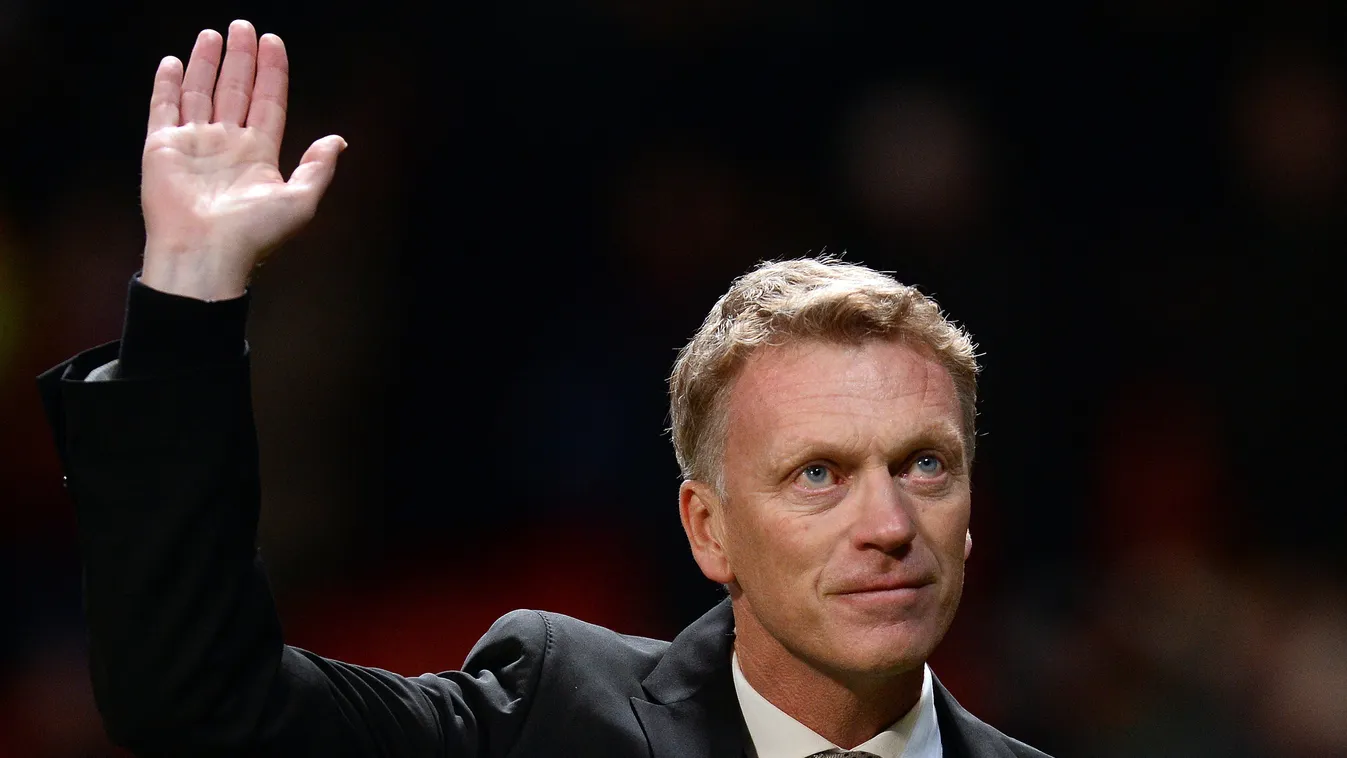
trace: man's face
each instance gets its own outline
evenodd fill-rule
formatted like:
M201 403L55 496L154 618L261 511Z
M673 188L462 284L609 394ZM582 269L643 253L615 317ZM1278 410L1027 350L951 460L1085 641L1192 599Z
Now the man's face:
M889 676L918 667L928 658L950 625L961 595L970 511L970 492L958 397L950 375L935 359L895 341L872 340L855 346L810 341L765 349L751 357L730 393L718 535L731 580L742 644L747 627L760 626L762 644L775 645L818 670L842 676Z

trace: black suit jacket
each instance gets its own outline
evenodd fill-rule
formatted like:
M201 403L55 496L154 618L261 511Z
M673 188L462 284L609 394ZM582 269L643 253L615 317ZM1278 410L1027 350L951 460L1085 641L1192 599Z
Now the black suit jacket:
M91 369L118 357L115 343L81 354L38 379L77 512L84 567L93 685L107 730L114 740L146 756L268 755L285 756L594 756L673 758L739 758L745 751L745 732L730 676L733 618L726 600L669 642L629 636L557 614L518 610L499 619L475 647L460 670L411 678L331 660L284 644L276 611L255 546L260 490L246 355L230 364L136 380L81 382ZM936 706L945 755L981 758L1043 755L971 717L937 681Z

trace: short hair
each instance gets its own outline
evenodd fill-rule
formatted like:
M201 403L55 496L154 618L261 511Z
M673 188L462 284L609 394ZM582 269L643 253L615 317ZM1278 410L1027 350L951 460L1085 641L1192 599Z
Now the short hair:
M932 298L882 272L826 256L762 263L737 279L715 305L690 341L680 350L669 380L671 432L676 457L684 478L706 482L722 491L723 450L727 434L727 406L730 391L750 356L761 348L809 340L857 344L873 339L896 339L932 355L951 374L960 405L967 462L971 464L975 438L977 349L969 334L945 316Z

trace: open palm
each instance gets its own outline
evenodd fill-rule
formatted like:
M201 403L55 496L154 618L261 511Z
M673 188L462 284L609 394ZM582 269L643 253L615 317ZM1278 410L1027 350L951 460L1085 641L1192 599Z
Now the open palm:
M278 159L285 123L288 92L288 59L281 38L268 34L258 40L252 25L243 20L230 25L227 49L221 66L223 38L211 29L200 32L186 68L174 57L163 58L156 73L143 160L142 201L147 237L143 282L163 290L209 300L240 295L252 270L265 255L304 225L312 216L333 175L338 154L346 145L334 134L312 143L288 181L280 174Z

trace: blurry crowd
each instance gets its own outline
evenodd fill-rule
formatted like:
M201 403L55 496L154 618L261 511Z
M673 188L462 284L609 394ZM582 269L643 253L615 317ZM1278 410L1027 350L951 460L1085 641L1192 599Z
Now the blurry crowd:
M118 755L103 738L88 683L74 520L32 380L44 368L119 335L126 288L144 242L136 196L144 115L154 63L165 53L185 57L196 30L242 17L285 38L292 60L292 98L283 172L312 140L335 131L351 143L317 219L257 275L249 330L265 492L261 540L291 643L334 657L411 674L454 668L495 616L516 607L545 607L633 633L668 638L719 598L691 561L676 516L677 470L667 436L665 380L676 352L732 278L759 260L834 251L920 285L971 330L985 354L971 556L964 605L933 666L958 699L988 722L1056 755L1316 758L1347 755L1347 516L1344 500L1339 260L1347 244L1347 11L1328 8L1255 14L1199 3L1116 3L1069 20L1005 8L983 17L907 17L814 1L530 3L431 18L396 3L337 19L315 0L271 7L140 12L110 7L75 17L52 5L12 0L0 9L0 73L9 84L0 171L0 606L0 758Z

